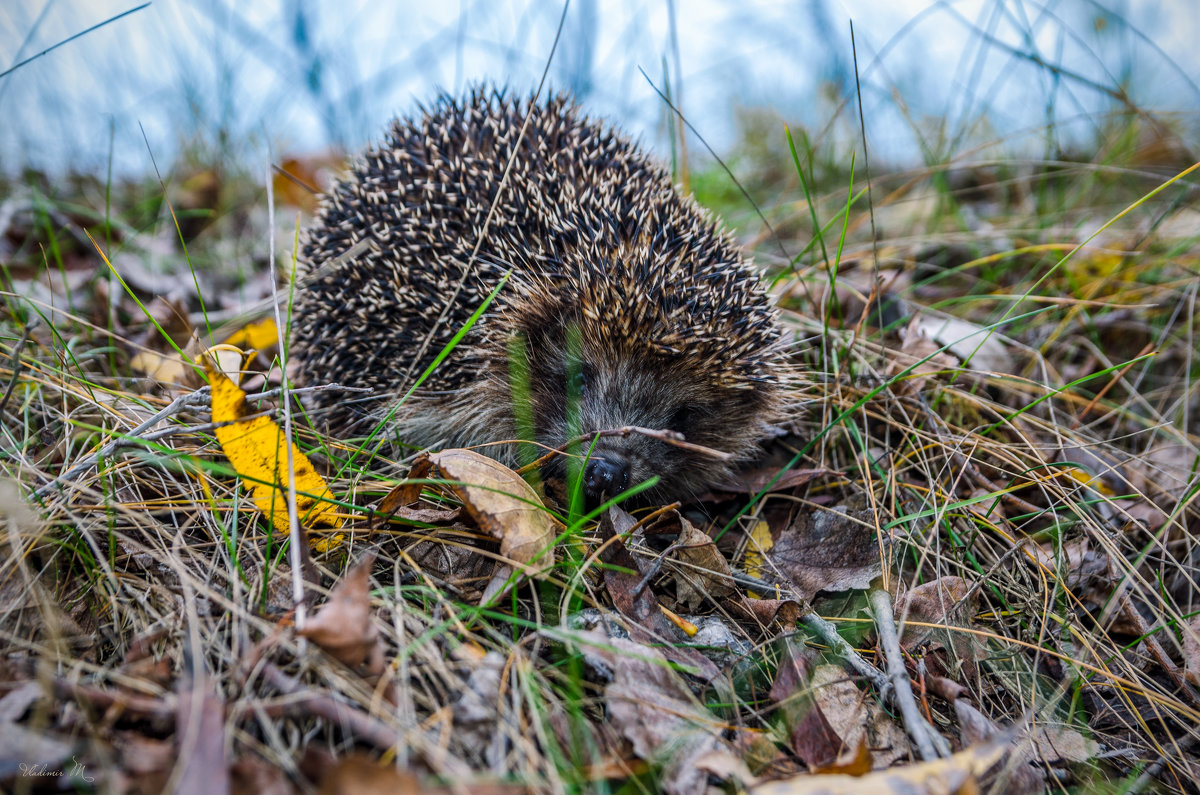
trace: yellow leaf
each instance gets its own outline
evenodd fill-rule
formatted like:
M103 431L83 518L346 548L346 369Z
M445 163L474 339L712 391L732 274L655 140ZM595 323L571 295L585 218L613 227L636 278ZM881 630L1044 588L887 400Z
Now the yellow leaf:
M768 523L764 521L758 521L750 532L749 544L745 554L745 566L747 574L756 578L762 578L762 567L765 562L765 554L773 547L773 541Z
M225 344L232 345L242 348L259 350L268 348L277 344L278 338L278 330L273 318L268 318L245 326L232 334L229 338L225 340Z
M766 561L766 553L772 548L774 543L768 523L764 521L758 521L750 532L749 539L744 561L747 574L755 578L761 579L763 567ZM757 599L763 596L754 591L748 591L749 597Z
M215 433L224 453L239 475L251 486L254 503L271 521L277 531L288 533L287 491L288 449L290 445L299 519L307 528L319 524L340 528L345 520L337 514L326 483L299 448L287 441L280 427L266 415L243 420L250 412L244 392L225 375L214 370L209 358L205 357L205 368L210 381L212 402L211 419L216 426ZM342 533L313 543L321 551L341 543Z

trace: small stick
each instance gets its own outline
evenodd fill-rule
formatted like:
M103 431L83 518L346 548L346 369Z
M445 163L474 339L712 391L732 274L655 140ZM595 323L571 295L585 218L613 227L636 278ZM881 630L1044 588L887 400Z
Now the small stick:
M921 714L905 667L891 602L891 596L888 591L876 588L869 591L869 599L879 637L879 642L885 654L889 683L892 689L893 701L901 713L903 723L924 761L933 761L944 755L949 756L948 744L941 754L935 747L935 736L942 741L939 746L946 742L940 735L934 732Z
M21 371L21 362L20 357L24 347L27 343L33 330L41 320L35 318L33 322L26 325L21 337L14 348L12 356L12 375L4 394L0 401L0 415L2 415L13 392Z
M33 492L34 497L41 497L57 484L74 480L84 471L96 465L100 458L110 455L122 446L128 443L129 439L143 434L159 422L190 405L208 397L208 387L202 387L197 390L180 396L154 415L119 438L111 440L94 453L89 455L66 472L54 478Z

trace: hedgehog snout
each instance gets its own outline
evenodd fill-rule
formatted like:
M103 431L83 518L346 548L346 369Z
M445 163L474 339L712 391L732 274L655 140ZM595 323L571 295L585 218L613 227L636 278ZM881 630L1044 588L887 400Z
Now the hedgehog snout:
M630 465L623 455L608 453L603 455L595 455L589 459L584 472L584 489L589 502L598 504L606 497L614 497L626 491L630 485Z

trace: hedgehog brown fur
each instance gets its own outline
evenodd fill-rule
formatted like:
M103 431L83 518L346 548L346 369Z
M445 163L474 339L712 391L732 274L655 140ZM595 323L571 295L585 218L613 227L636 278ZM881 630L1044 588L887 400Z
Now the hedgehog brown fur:
M614 130L587 118L563 95L541 102L516 100L498 91L476 90L461 100L443 96L418 119L396 121L382 143L367 150L325 199L315 223L305 233L300 254L302 281L292 315L290 355L300 384L336 383L372 388L368 401L347 401L344 393L317 392L313 399L335 430L366 435L382 421L388 436L415 446L471 446L517 438L513 404L531 409L538 443L561 449L574 433L634 426L680 431L688 442L747 457L779 403L783 360L776 315L755 272L731 239L692 199L679 195L666 172ZM728 462L636 433L597 439L585 481L593 498L660 475L660 487L650 495L662 499L696 495L728 472ZM510 269L512 275L488 310L414 394L399 401ZM480 448L512 464L518 457L516 444ZM528 396L510 387L510 369L528 373ZM548 464L548 474L562 476L562 456Z

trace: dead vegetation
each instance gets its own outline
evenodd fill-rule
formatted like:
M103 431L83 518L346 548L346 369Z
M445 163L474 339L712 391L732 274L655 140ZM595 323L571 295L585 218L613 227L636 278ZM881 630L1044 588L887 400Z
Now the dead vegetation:
M107 188L90 179L8 185L0 211L4 299L0 328L0 505L4 550L0 573L0 786L16 791L455 792L859 792L1196 791L1200 688L1198 263L1197 159L1167 122L1129 111L1103 123L1091 156L1009 159L994 145L919 171L878 170L869 193L850 160L780 136L739 174L752 192L769 191L762 221L748 221L809 378L755 467L691 505L575 512L502 467L466 450L384 461L375 443L325 439L283 389L273 326L247 326L242 313L287 292L264 267L272 234L289 250L295 227L268 228L265 198L251 182L202 169L156 184L116 186L118 215L96 209ZM720 211L734 191L719 172L696 172L695 189ZM255 356L208 363L194 357L229 338ZM288 185L276 183L280 201L306 201ZM317 480L287 479L307 462Z

